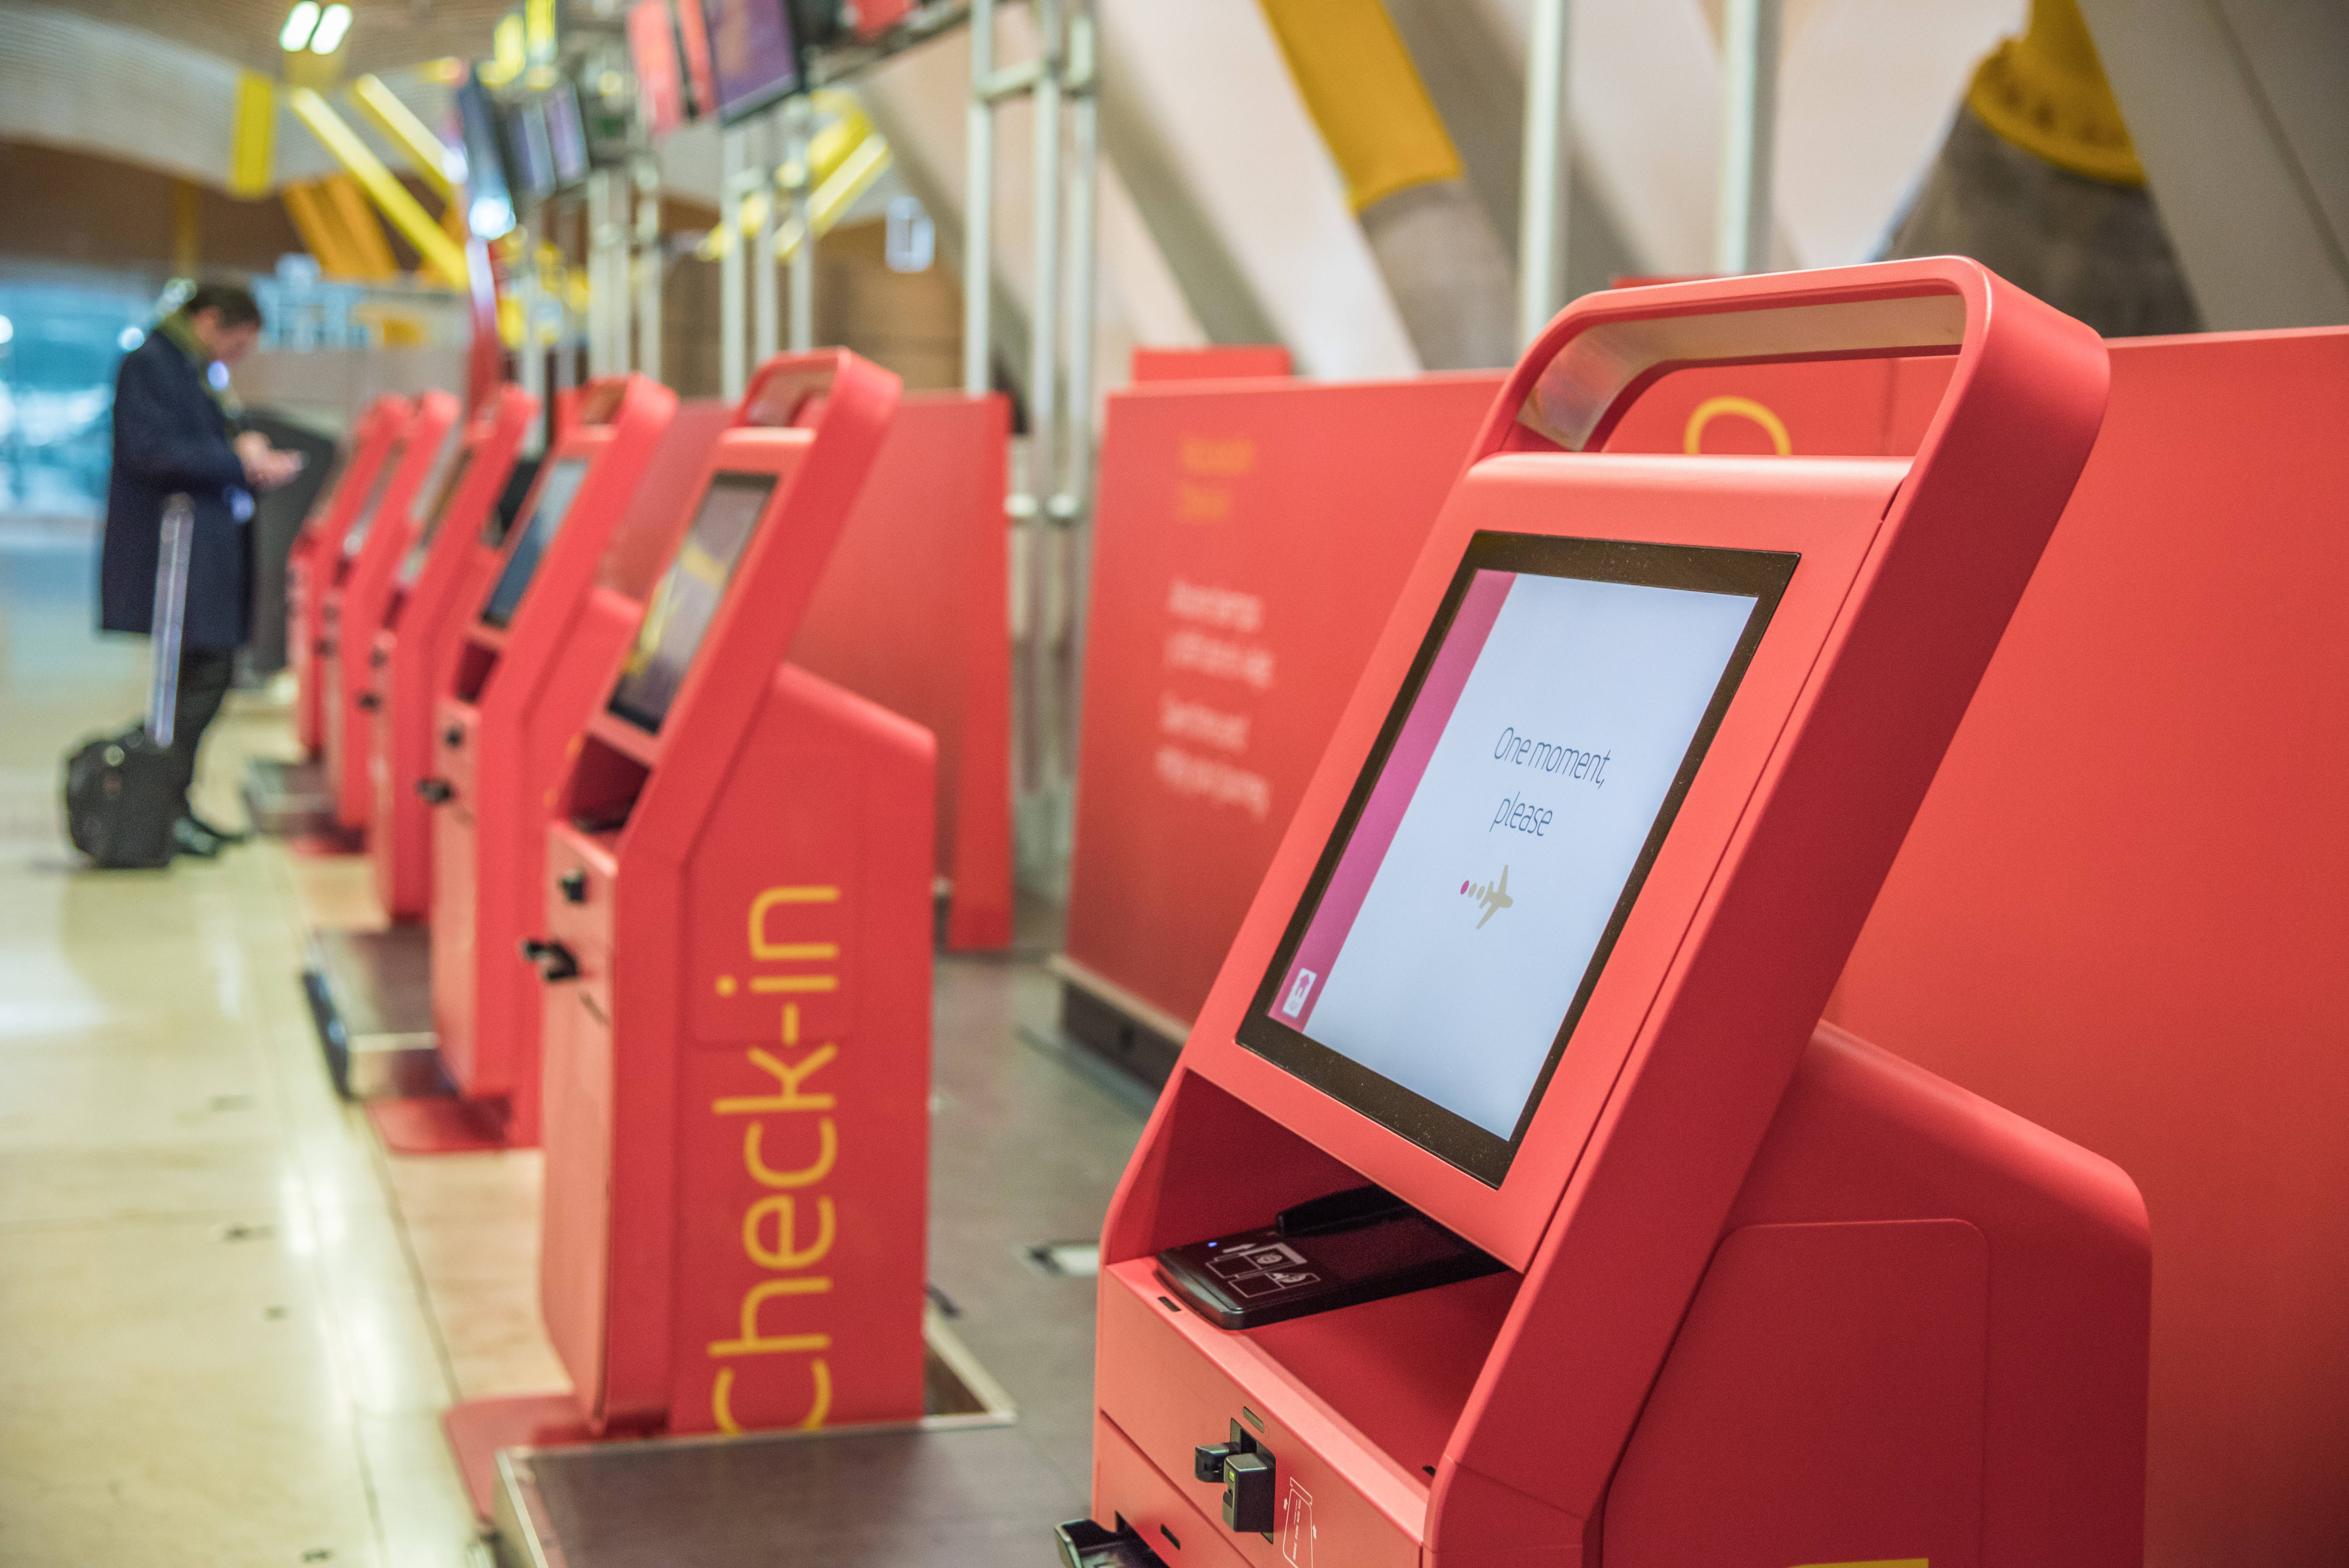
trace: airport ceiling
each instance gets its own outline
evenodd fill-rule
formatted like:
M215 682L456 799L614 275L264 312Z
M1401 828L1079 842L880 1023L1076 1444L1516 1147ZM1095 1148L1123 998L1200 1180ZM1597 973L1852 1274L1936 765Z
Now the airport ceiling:
M492 30L498 17L514 7L514 0L349 0L355 13L344 65L347 75L388 70L448 56L483 57L490 52ZM228 59L251 69L276 75L283 59L276 38L292 0L50 0L57 8L150 34Z

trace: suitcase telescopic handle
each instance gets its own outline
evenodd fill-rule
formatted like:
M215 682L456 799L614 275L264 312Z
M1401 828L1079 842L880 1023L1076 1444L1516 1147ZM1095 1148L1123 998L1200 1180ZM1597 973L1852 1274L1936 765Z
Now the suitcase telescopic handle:
M2017 289L1971 259L1940 257L1808 272L1736 277L1595 293L1578 299L1550 323L1523 355L1472 449L1471 464L1502 451L1596 451L1606 441L1636 396L1665 373L1691 366L1907 356L1955 356L1956 366L1915 460L1920 475L1951 448L2017 441L2025 449L2074 446L2099 424L2109 372L2102 342L2091 329Z
M184 625L185 600L193 531L193 510L191 499L181 492L169 497L162 511L152 618L153 666L147 727L150 739L158 746L170 747L175 735L177 688Z

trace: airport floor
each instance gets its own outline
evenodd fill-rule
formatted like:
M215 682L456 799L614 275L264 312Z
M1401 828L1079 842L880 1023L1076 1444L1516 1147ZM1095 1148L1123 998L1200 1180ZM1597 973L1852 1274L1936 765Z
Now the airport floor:
M534 1281L538 1159L530 1151L407 1159L385 1154L362 1110L336 1098L298 984L310 926L375 919L362 864L263 841L159 873L79 870L57 823L58 759L81 737L131 717L144 704L145 644L91 632L92 539L87 523L0 518L0 1564L329 1564L420 1568L490 1562L440 1435L440 1414L453 1400L561 1387L563 1373L539 1329ZM1146 1096L1055 1043L1053 986L1037 963L1050 939L1049 912L1036 911L1013 954L939 962L930 1264L934 1294L958 1337L1019 1404L1021 1440L1066 1487L1065 1518L1082 1510L1089 1467L1092 1282L1039 1268L1029 1248L1092 1237L1146 1110ZM240 695L208 743L199 810L239 821L238 784L247 758L292 755L284 707Z

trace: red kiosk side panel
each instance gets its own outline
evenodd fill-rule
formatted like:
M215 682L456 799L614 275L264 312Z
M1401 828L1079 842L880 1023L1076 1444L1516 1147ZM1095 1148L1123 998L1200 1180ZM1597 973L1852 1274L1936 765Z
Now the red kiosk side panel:
M1004 946L1012 937L1009 648L1005 619L1009 535L1003 513L1009 410L1001 397L929 393L905 396L824 572L791 650L792 661L926 727L937 738L938 755L937 872L952 882L946 945L957 951Z
M2153 1562L2322 1562L2349 1553L2338 1476L2349 1466L2349 1342L2338 1330L2349 1303L2349 1147L2338 1130L2349 1088L2349 831L2337 781L2349 768L2349 650L2340 597L2349 563L2342 497L2349 493L2349 330L2116 342L2112 408L2086 471L1882 892L1827 1013L1831 1019L2122 1163L2142 1185L2156 1224L2148 1555Z

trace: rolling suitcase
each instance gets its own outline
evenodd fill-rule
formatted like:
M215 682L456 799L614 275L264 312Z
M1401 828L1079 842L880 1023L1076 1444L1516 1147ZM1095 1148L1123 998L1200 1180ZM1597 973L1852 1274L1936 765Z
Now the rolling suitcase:
M64 799L68 835L74 845L101 869L154 869L169 864L175 851L174 828L182 806L170 744L173 737L185 597L193 530L192 505L185 495L175 495L166 503L161 526L153 624L154 670L147 720L124 731L86 742L66 761Z

